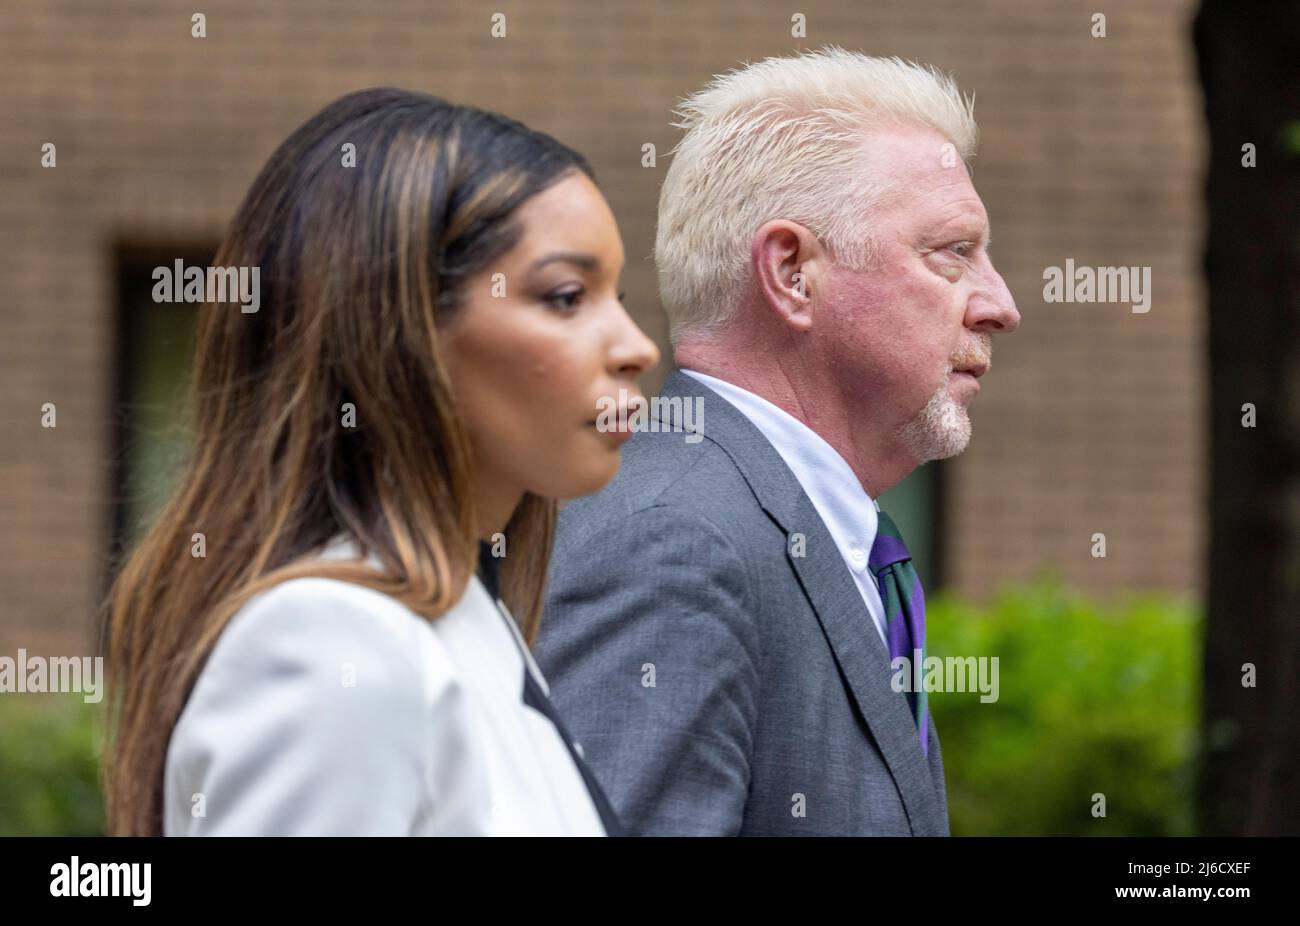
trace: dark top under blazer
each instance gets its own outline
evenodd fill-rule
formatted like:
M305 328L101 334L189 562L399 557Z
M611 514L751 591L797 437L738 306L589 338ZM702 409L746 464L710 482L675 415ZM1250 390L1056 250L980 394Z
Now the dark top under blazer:
M577 744L568 731L561 717L541 687L525 667L521 696L524 703L551 720L579 771L608 836L622 836L626 834L618 818L594 774L585 762ZM500 575L498 558L493 555L491 545L480 542L478 574L494 601L500 598Z
M889 658L860 593L823 523L792 473L762 433L724 398L677 371L665 382L662 397L704 397L703 440L690 444L681 432L640 432L624 447L621 471L603 492L567 505L560 514L546 609L534 653L550 684L552 700L573 733L627 829L634 834L828 835L945 835L949 834L942 760L937 733L931 735L928 760L921 750L904 695L891 689ZM802 533L804 556L792 555L791 536Z

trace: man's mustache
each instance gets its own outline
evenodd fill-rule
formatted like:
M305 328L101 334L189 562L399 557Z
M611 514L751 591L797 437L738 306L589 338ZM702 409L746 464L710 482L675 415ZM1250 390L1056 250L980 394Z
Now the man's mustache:
M983 364L991 368L992 336L987 333L981 333L975 336L975 340L966 342L958 353L950 361L951 370L976 364Z

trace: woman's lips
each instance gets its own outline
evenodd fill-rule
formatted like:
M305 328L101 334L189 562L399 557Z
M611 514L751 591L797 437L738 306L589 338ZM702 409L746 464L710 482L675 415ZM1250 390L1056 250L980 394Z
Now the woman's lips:
M587 423L587 427L601 435L618 444L624 443L632 437L634 431L628 426L620 426L618 421L611 422L615 427L606 427L601 423L593 421ZM626 425L626 418L623 423Z
M604 407L610 397L601 400L596 406L601 409L600 415L588 420L587 424L593 426L605 425L605 430L612 431L625 429L633 424L632 420L635 416L642 421L648 414L646 398L638 392L628 397L626 391L622 391L619 398L625 400L613 410Z
M619 443L623 443L631 437L634 432L632 417L637 413L644 403L644 398L640 396L635 396L625 405L619 406L616 411L605 414L587 422L587 426Z

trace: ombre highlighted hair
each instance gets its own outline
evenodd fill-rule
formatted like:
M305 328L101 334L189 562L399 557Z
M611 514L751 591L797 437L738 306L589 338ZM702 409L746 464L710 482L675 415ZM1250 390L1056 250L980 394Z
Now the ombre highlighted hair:
M288 579L310 576L346 580L386 593L431 621L458 602L478 565L471 447L450 386L439 331L459 309L465 281L511 249L523 234L513 215L526 200L575 171L593 175L581 154L504 116L406 91L381 87L344 96L302 125L271 156L244 199L215 258L216 266L261 268L261 309L250 315L227 303L201 306L189 418L193 444L172 496L120 571L105 605L102 647L107 656L111 717L104 767L109 833L152 836L161 833L165 758L173 727L226 622L252 597ZM539 619L555 518L555 501L527 494L506 528L510 552L501 569L502 596L533 641ZM321 560L313 556L340 535L356 543L360 560ZM355 427L342 426L345 403L355 405ZM197 533L205 538L206 556L190 554ZM344 166L346 144L354 146L356 166Z

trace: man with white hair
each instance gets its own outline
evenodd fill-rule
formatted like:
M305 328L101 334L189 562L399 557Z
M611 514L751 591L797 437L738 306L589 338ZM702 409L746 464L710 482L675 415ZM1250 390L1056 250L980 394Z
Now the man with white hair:
M681 139L662 187L655 256L678 369L665 383L663 397L705 402L700 441L663 428L648 428L627 443L621 472L601 494L569 504L560 516L548 601L536 654L553 689L554 701L630 832L646 834L947 835L947 803L939 741L924 691L897 690L897 668L925 658L924 596L902 537L874 500L919 465L961 453L970 439L969 406L990 363L992 335L1014 331L1020 321L1011 294L990 261L988 218L968 172L977 137L971 107L948 77L921 65L829 48L793 57L772 58L721 76L682 104Z

